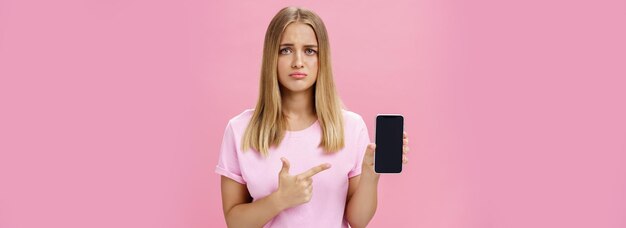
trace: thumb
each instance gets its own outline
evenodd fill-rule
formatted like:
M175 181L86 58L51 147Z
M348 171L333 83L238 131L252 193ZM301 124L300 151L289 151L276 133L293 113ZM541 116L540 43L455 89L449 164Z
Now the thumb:
M371 143L367 146L363 160L363 164L369 165L373 165L374 159L374 157L376 145L377 144Z
M280 174L284 175L287 174L288 176L289 172L290 164L288 160L286 158L282 157L281 156L282 166L280 173Z
M376 146L376 144L372 143L368 144L368 145L366 149L366 156L370 156L370 157L374 155Z

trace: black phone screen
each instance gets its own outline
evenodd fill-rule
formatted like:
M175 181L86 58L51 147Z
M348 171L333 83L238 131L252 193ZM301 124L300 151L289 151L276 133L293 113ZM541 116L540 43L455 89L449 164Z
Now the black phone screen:
M376 128L375 139L376 143L375 156L375 172L380 173L400 173L402 170L402 158L403 136L403 116L399 115L378 115L376 121Z

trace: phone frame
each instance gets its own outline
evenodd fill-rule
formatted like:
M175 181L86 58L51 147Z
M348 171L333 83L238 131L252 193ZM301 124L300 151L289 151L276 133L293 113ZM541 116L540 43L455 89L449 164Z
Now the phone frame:
M379 116L397 116L402 117L402 131L404 135L404 116L401 114L385 114L381 113L376 115L376 121L374 125L374 141L376 144L376 138L377 128L376 123L378 119ZM376 150L373 158L374 168L375 173L380 174L398 174L402 173L403 168L403 164L401 162L400 170L399 172L383 173L378 173L376 170Z

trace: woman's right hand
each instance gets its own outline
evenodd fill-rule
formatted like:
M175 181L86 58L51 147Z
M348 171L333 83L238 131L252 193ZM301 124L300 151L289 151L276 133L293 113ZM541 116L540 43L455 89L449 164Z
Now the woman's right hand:
M277 194L279 202L286 208L292 207L309 202L312 196L312 177L320 172L330 168L332 166L327 163L322 164L312 168L300 174L293 176L289 174L290 163L285 157L281 158L282 164L282 168L279 174L279 184L278 189L275 193Z

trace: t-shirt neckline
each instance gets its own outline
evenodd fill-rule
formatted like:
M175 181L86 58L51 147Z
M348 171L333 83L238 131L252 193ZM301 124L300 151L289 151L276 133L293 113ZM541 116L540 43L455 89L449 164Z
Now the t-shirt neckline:
M317 120L309 126L301 130L294 131L286 130L286 134L292 136L297 136L305 134L313 128L318 125L319 125L319 119L315 119Z

